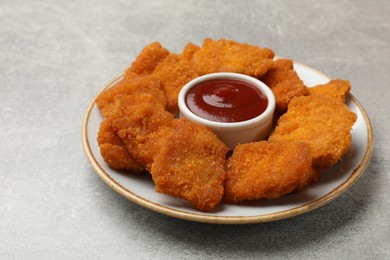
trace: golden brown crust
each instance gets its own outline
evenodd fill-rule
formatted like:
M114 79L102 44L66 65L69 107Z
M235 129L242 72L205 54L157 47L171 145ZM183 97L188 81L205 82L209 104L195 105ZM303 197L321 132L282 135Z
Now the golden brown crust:
M309 144L313 150L313 166L318 167L323 167L327 168L332 166L337 163L350 147L352 138L350 132L357 117L355 113L351 112L346 105L333 98L313 95L314 96L305 96L294 98L290 103L288 107L288 111L280 118L274 131L270 136L269 141L301 141Z
M125 71L125 77L134 73L138 75L147 75L152 73L157 65L159 63L164 60L166 56L168 56L170 52L165 48L158 42L154 42L144 47L140 54L137 57L130 67Z
M135 76L131 78L124 78L118 82L113 86L100 94L96 101L97 106L101 109L103 115L107 116L113 108L114 98L120 95L147 95L153 97L164 109L167 103L165 92L160 83L159 79L155 77L148 75L146 76Z
M341 102L345 103L346 99L346 97L351 89L350 82L346 80L339 79L335 79L325 84L314 86L316 87L309 88L309 91L310 95L322 95L335 98Z
M138 172L142 172L145 170L143 166L137 162L135 160L128 151L126 146L123 142L121 138L115 132L111 125L111 119L105 118L102 122L100 126L97 139L101 154L105 162L113 169L122 170L126 170L134 173Z
M156 191L188 200L196 208L202 211L210 211L221 201L224 191L225 172L224 168L225 164L225 158L228 148L210 130L203 126L185 119L180 119L175 121L175 127L172 135L167 138L167 142L158 155L152 167L151 173L156 186Z
M181 59L188 61L191 61L195 53L200 50L200 49L201 48L193 43L188 43L183 49L181 57Z
M201 48L193 54L192 63L196 71L201 75L217 72L233 72L245 74L250 76L259 77L263 76L272 65L274 54L272 50L268 48L260 48L260 47L243 43L239 43L234 41L222 39L215 41L211 39L205 39Z
M160 140L157 140L158 137L165 138L165 136L159 131L164 131L164 133L168 134L172 124L173 119L173 115L163 109L162 107L155 104L153 97L142 95L120 95L115 98L115 107L110 114L109 117L112 121L112 126L113 128L126 145L129 152L133 157L136 160L143 165L149 170L154 160L154 156L159 152L159 147Z
M309 93L306 87L303 82L299 77L294 69L292 60L284 59L277 59L268 71L265 76L260 79L266 84L266 85L270 87L274 94L276 102L276 108L279 112L283 112L287 110L288 103L295 97L308 95Z
M170 54L156 67L152 75L159 79L165 91L167 98L167 110L173 114L178 114L179 111L178 106L178 95L183 86L191 80L197 77L198 75L188 61L181 59L181 56L176 54Z
M265 141L257 142L238 145L234 151L232 156L228 159L225 192L225 201L230 202L237 202L245 200L254 200L264 198L277 198L281 196L303 188L307 185L318 179L317 172L312 169L312 151L309 145L301 142L281 142L269 143Z

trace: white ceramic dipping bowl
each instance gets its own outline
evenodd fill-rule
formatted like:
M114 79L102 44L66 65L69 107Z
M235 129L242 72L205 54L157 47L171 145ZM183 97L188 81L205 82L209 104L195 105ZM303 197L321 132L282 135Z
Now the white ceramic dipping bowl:
M201 124L209 128L232 150L239 144L263 140L268 137L269 134L272 127L274 110L275 110L275 98L269 87L259 80L252 77L236 73L226 73L222 72L209 74L196 78L186 84L179 93L178 100L178 104L180 112L180 116ZM248 120L239 122L218 122L205 119L193 113L186 105L186 97L189 90L195 86L203 82L218 79L223 79L243 81L256 87L265 95L268 100L268 104L265 111L260 115Z

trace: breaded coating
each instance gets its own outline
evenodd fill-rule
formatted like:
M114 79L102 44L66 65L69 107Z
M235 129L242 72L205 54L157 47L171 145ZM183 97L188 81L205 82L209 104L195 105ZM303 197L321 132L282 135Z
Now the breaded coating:
M126 146L113 129L111 125L111 119L105 118L102 122L99 129L97 140L100 148L100 152L104 160L112 169L121 170L125 170L129 171L133 173L138 172L142 172L145 170L143 166L135 161L128 151Z
M152 73L159 62L160 63L167 56L171 53L158 42L154 42L144 47L140 54L137 57L130 67L125 71L125 78L129 74L134 73L138 75L147 75Z
M173 196L186 200L196 209L206 212L212 211L223 200L230 204L248 200L276 198L302 189L319 180L321 168L329 168L338 162L348 150L352 141L351 130L358 116L344 104L351 87L348 80L337 79L311 88L307 88L294 69L294 61L287 59L274 59L274 52L270 49L224 39L214 40L206 38L200 47L190 42L183 49L181 54L171 53L157 41L145 46L120 79L96 98L96 103L103 115L97 138L102 157L110 168L135 173L148 171L151 175L157 192ZM216 72L234 72L251 76L264 82L273 91L276 101L276 108L274 118L277 123L267 141L239 144L230 154L228 147L207 127L183 118L175 119L179 112L178 103L178 95L183 86L193 79L203 75Z
M212 211L221 200L224 194L225 172L225 159L228 149L216 136L211 130L199 124L184 119L180 119L175 121L173 134L168 137L166 143L161 152L156 158L151 170L152 177L156 187L156 191L188 200L194 208L204 211Z
M200 48L200 47L192 43L188 43L183 49L181 56L181 59L188 61L191 61L194 55Z
M160 106L157 105L152 97L144 95L121 95L115 97L115 106L108 117L112 120L112 126L113 128L126 145L129 152L135 160L145 166L145 168L149 171L154 161L155 156L159 151L164 139L169 135L172 127L172 122L174 118L172 114L166 111Z
M261 79L266 85L270 87L274 94L276 102L276 108L279 112L283 112L287 110L288 103L295 97L308 95L309 93L306 87L303 82L299 77L293 67L293 61L286 59L277 59L274 63L268 72Z
M133 72L128 69L127 69L124 74L123 78L127 80L129 79L133 79L139 77L139 75L134 72Z
M268 48L261 48L256 46L223 39L215 41L211 39L205 39L201 48L201 49L195 52L192 59L192 63L196 71L201 75L217 72L233 72L240 73L255 77L260 77L264 75L272 65L273 63L274 52Z
M308 144L301 142L281 142L269 143L265 141L241 144L236 147L232 155L228 160L226 176L225 194L224 201L232 203L247 200L254 200L264 198L277 198L281 196L303 188L314 181L318 180L318 173L312 169L312 150Z
M132 78L124 78L118 82L113 86L100 94L96 101L97 106L101 109L103 115L106 116L109 114L112 108L115 96L120 95L128 94L135 95L146 95L154 97L163 108L165 108L167 102L165 92L160 83L159 79L152 76L148 75L146 76L135 76Z
M353 125L357 118L356 114L350 111L346 105L331 97L312 95L314 96L305 96L294 98L290 103L288 107L288 111L280 118L274 131L269 138L269 142L280 141L301 141L309 144L313 151L313 166L327 168L332 166L339 161L349 148L352 140L351 131Z
M155 70L152 75L159 79L161 81L161 85L164 87L167 98L167 104L166 109L173 114L178 114L179 111L178 106L178 95L183 86L191 80L199 76L193 69L189 62L182 59L180 55L174 54L170 54L160 63L157 66Z
M345 103L346 97L348 94L351 88L350 83L348 80L336 79L325 84L316 86L308 89L311 96L312 95L323 95L335 98L344 103Z

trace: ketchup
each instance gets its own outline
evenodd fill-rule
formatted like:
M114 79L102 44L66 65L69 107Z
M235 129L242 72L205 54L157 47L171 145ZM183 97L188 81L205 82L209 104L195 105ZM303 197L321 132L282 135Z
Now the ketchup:
M217 79L203 82L191 88L186 95L185 101L188 108L195 114L205 119L218 122L239 122L248 120L256 117L262 114L266 109L268 105L268 101L265 95L262 91L252 84L240 80L224 79Z

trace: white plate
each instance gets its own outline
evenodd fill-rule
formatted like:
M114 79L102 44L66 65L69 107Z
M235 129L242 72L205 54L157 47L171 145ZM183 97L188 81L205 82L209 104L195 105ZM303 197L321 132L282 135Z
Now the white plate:
M110 87L116 82L121 79L123 75L119 75L102 89L91 102L85 114L82 131L83 145L88 159L98 175L112 188L121 195L142 206L166 215L182 219L201 222L225 224L233 224L256 223L279 220L305 213L321 206L338 197L354 184L366 168L371 157L373 144L372 129L369 119L364 109L357 99L351 94L347 99L347 104L351 110L357 114L357 119L352 130L352 143L350 149L339 163L330 169L323 171L321 181L308 187L299 193L286 195L278 199L264 200L236 205L225 204L221 203L212 213L204 213L193 209L187 201L155 192L151 177L147 174L131 174L113 170L106 165L100 153L96 138L100 124L103 118L95 102L96 98L101 92ZM300 77L308 87L328 82L330 78L318 71L302 64L294 62L294 67Z

